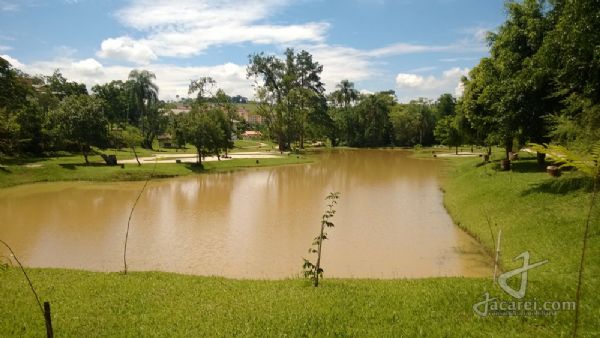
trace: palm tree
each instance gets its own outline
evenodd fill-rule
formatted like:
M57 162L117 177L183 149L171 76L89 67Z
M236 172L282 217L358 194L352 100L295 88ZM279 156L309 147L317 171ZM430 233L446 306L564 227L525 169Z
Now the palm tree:
M155 74L146 70L132 70L129 74L128 80L130 96L134 108L141 124L141 128L144 135L144 139L143 146L146 148L151 148L154 137L154 133L150 128L146 126L149 123L143 123L144 119L150 119L149 112L156 110L151 108L155 108L158 102L158 93L159 89L157 85L153 82L156 78Z
M354 87L354 83L347 80L343 80L338 84L336 85L337 91L337 95L341 101L345 109L349 106L351 102L358 100L358 91Z

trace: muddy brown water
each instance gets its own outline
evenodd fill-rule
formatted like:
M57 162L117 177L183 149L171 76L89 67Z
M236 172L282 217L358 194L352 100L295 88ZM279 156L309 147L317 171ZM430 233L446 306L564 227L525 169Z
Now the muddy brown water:
M329 231L329 240L325 241L322 259L326 277L373 278L405 278L443 276L487 276L491 274L490 260L477 242L454 225L444 208L439 187L440 161L412 159L407 152L398 150L348 150L321 154L321 160L313 164L254 169L173 179L151 181L139 202L132 219L128 256L129 270L155 270L201 275L215 275L235 278L274 279L299 276L303 257L309 257L308 248L319 230L321 216L325 208L325 196L331 191L339 191L341 196L334 222L337 226ZM87 183L68 182L27 185L0 190L0 238L9 243L26 266L83 269L97 271L121 271L123 243L129 210L144 182Z

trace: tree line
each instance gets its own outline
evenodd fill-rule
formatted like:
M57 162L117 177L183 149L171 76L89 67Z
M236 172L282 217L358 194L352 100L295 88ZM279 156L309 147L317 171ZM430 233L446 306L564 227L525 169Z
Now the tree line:
M586 154L600 139L600 44L600 2L593 0L525 0L521 2L510 1L506 3L507 19L495 33L488 33L487 40L490 47L490 55L482 59L463 80L464 94L457 104L457 115L449 121L447 131L451 131L458 141L465 140L487 146L502 145L508 155L516 142L522 145L529 142L542 143L552 142L561 144ZM543 164L545 155L538 152L538 161Z
M175 115L169 110L174 105L158 100L159 89L155 82L155 74L145 70L131 70L127 81L118 80L92 87L90 94L84 84L69 81L57 70L50 76L32 76L12 67L8 61L0 57L0 156L41 155L63 151L81 152L87 164L92 147L103 148L131 148L137 159L136 146L151 149L157 136L163 133L171 133L178 148L190 143L197 147L200 161L202 157L213 154L220 154L233 146L233 122L236 117L233 102L246 101L244 97L238 96L231 98L221 90L209 96L208 84L215 84L211 78L203 78L190 83L190 94L198 92L197 97L190 102L194 108L187 114Z
M518 144L556 142L581 151L589 150L600 138L600 60L598 56L600 43L600 3L594 0L506 1L507 19L496 32L488 33L490 55L483 58L462 80L465 92L459 99L445 93L434 101L421 98L405 104L398 103L392 90L373 93L360 93L349 80L342 80L329 95L321 79L323 68L307 51L286 50L282 57L260 53L250 55L246 75L254 82L257 113L264 117L267 137L277 143L281 151L304 147L308 141L328 140L332 146L366 147L432 145L437 143L457 147L462 144L487 146L502 145L508 154ZM151 149L157 136L166 132L172 135L177 148L190 143L197 148L199 163L204 156L226 154L233 145L233 138L241 119L237 116L235 104L248 101L240 95L230 97L222 90L212 91L218 84L208 76L190 82L189 94L196 97L185 100L193 106L191 112L177 115L169 113L170 104L159 100L155 74L145 70L133 70L126 81L114 81L93 87L89 94L84 84L68 81L58 70L50 76L30 76L13 67L0 57L0 155L40 154L64 150L81 152L86 159L91 147L131 148L134 152L137 145ZM540 164L544 161L543 153L539 155Z

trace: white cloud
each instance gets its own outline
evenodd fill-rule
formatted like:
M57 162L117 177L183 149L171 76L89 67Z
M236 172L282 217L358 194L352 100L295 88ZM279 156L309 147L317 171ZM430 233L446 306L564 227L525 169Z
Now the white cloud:
M0 55L0 57L1 57L10 63L12 67L19 69L22 69L24 65L15 58L13 58L8 55Z
M262 0L250 2L242 0L184 0L180 1L162 0L132 0L129 5L116 13L117 17L124 25L145 33L143 38L135 40L127 36L107 39L103 41L98 56L116 58L139 63L147 63L158 56L187 57L200 54L210 46L250 42L258 44L290 44L302 42L322 42L329 25L323 22L311 22L302 24L284 25L267 24L262 22L281 8L292 2L288 0Z
M12 47L4 45L0 45L0 52L4 52L12 49Z
M306 45L300 45L296 47L299 49L304 49L310 52L316 61L324 66L322 77L328 91L334 90L336 84L345 79L355 82L365 80L373 79L378 77L387 76L382 71L378 69L378 60L389 57L409 54L443 52L454 52L458 53L478 49L482 47L475 45L465 44L459 43L442 46L408 44L404 43L394 44L371 50L363 50L350 47L330 45L326 44ZM420 79L427 83L426 78L416 74L434 70L437 67L429 66L410 70L405 84L409 84Z
M19 9L19 6L18 2L11 1L5 0L0 0L0 11L14 11Z
M456 96L461 96L463 88L461 81L461 77L468 75L469 68L461 68L455 67L445 71L439 76L424 76L412 73L399 73L396 77L397 95L402 103L418 97L424 97L434 99L440 95L447 92L452 93Z
M89 58L84 60L75 62L72 63L72 68L75 72L84 76L94 76L101 75L103 71L103 67L101 63L91 58Z
M380 74L375 69L373 62L366 56L364 51L348 47L321 44L312 46L300 46L301 49L305 49L313 55L313 59L323 65L322 80L325 84L328 91L335 90L335 85L342 80L347 79L354 82L368 79Z
M417 88L422 87L427 82L431 82L435 81L435 78L431 77L427 79L422 76L415 74L399 73L396 78L396 84L400 87Z
M234 95L239 94L249 97L253 97L253 89L250 82L246 77L246 66L229 63L221 65L202 67L190 67L165 64L153 64L145 65L144 69L154 72L156 76L156 82L160 90L159 94L162 99L174 99L176 95L186 97L190 80L205 76L211 76L216 80L219 88L223 88L228 93ZM68 80L87 84L88 89L97 84L101 84L116 80L126 80L132 68L121 66L105 66L93 58L81 60L62 58L46 61L34 62L30 64L23 64L7 55L1 55L16 67L32 75L50 75L58 68Z
M38 4L39 0L0 0L0 11L18 11L22 9L24 7L30 7L35 6Z
M147 64L156 59L157 57L149 46L143 42L134 40L128 37L120 37L118 38L110 38L103 41L101 45L101 50L97 53L98 57L119 59L131 61L140 64Z

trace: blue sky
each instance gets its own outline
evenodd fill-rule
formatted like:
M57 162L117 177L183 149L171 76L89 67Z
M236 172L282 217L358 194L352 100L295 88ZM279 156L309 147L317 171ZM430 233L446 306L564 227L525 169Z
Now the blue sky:
M156 73L162 99L172 99L177 95L186 96L189 80L202 76L211 76L230 94L253 95L252 81L246 79L246 66L249 54L257 52L280 54L287 47L307 50L325 67L322 76L328 90L332 90L341 79L354 81L358 89L368 92L393 89L401 101L419 97L435 98L444 92L460 94L459 81L488 51L484 40L485 32L494 29L504 21L503 0L347 0L343 1L309 0L265 0L255 1L233 0L53 0L0 0L0 54L16 66L31 74L50 74L58 68L70 79L91 85L117 79L126 79L128 72L135 68L147 69Z

